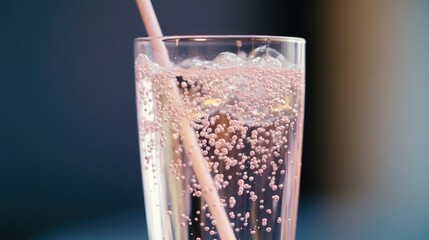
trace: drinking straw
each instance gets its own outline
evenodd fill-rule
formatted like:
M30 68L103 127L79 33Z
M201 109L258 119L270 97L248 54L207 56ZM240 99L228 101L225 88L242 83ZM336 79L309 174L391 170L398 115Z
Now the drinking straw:
M204 158L199 147L194 131L186 117L182 116L179 120L181 125L181 134L183 137L183 143L199 183L203 191L203 195L215 223L216 228L219 235L222 240L234 240L236 239L227 215L223 205L218 194L217 189L212 178ZM171 66L167 50L165 45L159 37L163 36L162 32L152 5L150 0L136 0L137 5L147 32L149 37L153 37L151 43L155 53L155 60L163 67L167 67ZM178 103L181 101L179 91L173 78L168 83L170 92L175 109L179 109L180 107Z

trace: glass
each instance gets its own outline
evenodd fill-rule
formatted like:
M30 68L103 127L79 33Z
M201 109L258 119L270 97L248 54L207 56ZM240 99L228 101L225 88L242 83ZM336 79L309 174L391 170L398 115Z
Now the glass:
M268 36L172 36L155 38L138 38L134 41L136 88L141 162L149 239L278 239L295 240L300 175L304 109L305 40L299 38Z

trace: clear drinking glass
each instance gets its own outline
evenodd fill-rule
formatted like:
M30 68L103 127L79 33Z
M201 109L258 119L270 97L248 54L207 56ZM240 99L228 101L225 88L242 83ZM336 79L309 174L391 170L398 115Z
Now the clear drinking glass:
M134 43L135 51L135 69L140 151L149 238L154 240L165 239L282 239L295 240L300 175L304 109L305 39L271 36L171 36L155 38L137 38Z

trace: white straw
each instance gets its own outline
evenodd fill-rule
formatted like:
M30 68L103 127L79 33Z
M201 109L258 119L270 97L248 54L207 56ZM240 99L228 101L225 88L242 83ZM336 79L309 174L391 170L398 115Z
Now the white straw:
M214 221L216 222L216 228L221 240L234 240L236 239L227 215L219 196L215 185L208 168L206 166L207 164L202 154L195 136L195 133L190 124L189 120L182 116L180 120L181 126L181 134L184 139L183 141L186 152L189 152L188 156L192 165L194 171L204 193L203 194L204 198L208 205L209 209ZM139 10L149 37L160 37L163 35L160 27L157 18L150 0L136 0L137 4ZM165 44L159 39L153 39L151 43L155 53L155 59L162 67L169 67L171 64ZM181 101L179 92L174 81L173 80L168 82L172 97L175 110L180 107L178 103Z

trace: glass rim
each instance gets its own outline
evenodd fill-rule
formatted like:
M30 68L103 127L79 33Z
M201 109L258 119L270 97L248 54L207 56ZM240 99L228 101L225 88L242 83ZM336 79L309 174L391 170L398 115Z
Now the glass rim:
M254 40L265 41L269 40L281 42L290 43L305 44L306 42L305 38L293 37L284 36L262 35L169 35L171 36L147 37L139 37L134 39L134 43L143 42L147 42L153 40L160 40L164 42L167 42L179 40L185 40L195 42L204 42L208 40L219 40L223 39L227 40L236 39L236 40L243 39Z

